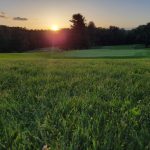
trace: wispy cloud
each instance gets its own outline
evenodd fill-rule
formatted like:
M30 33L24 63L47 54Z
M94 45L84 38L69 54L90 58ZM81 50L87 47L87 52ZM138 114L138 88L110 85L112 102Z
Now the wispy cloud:
M28 18L20 17L14 17L13 20L18 21L28 21Z
M6 13L4 12L0 12L0 18L7 18Z
M8 14L2 11L0 11L0 18L7 19L11 19L15 21L28 21L30 19L23 17L13 17L6 15Z

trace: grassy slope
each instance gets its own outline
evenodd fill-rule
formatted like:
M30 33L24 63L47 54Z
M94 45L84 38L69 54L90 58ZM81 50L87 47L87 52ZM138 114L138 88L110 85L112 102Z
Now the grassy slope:
M97 57L104 58L102 57L107 58L115 58L113 57L118 58L116 57L125 58L133 58L146 57L150 57L150 49L145 49L145 48L134 45L131 45L127 46L107 46L96 49L90 50L85 50L81 51L79 50L75 51L71 51L65 54L65 56L71 57L84 58L93 58Z
M6 55L5 53L5 59L0 59L0 145L0 149L39 149L45 144L48 144L52 150L67 150L92 149L150 149L150 145L149 141L150 137L150 95L149 91L150 87L150 63L149 59L87 59L45 59L49 57L43 53L42 55L34 54L14 54L14 59L11 59L12 54ZM26 57L18 57L18 55L22 56L26 55Z
M78 51L74 51L67 53L67 55L65 56L81 58L87 57L85 58L105 57L103 58L108 57L112 58L115 57L130 57L132 58L137 57L135 58L142 57L150 57L150 50L112 50L106 49L98 50L92 49L94 50L88 50Z
M31 52L27 53L22 53L4 54L0 54L0 59L9 59L7 58L13 59L11 58L18 59L30 59L53 58L150 58L150 50L148 47L147 49L145 48L134 45L128 45L126 46L107 46L95 49L85 50L78 50L62 52L55 52L48 48L46 49L38 50L34 51L34 53ZM52 52L47 52L50 51ZM43 51L45 52L42 52Z

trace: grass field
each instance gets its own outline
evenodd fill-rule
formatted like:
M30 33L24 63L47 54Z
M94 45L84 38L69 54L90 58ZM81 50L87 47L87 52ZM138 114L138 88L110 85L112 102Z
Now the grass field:
M66 57L79 58L135 58L150 57L150 49L146 49L142 46L138 45L130 45L128 46L107 46L95 49L89 50L82 50L84 51L79 50L71 51L65 54Z
M96 150L103 149L108 150L131 149L150 150L150 58L139 58L131 59L126 58L124 59L84 59L76 58L65 59L63 58L76 57L76 51L58 54L50 53L34 53L12 54L0 54L0 149L24 150L29 149L41 150L46 143L52 150Z
M9 59L7 58L14 59L39 59L43 58L47 59L54 58L75 58L150 58L150 48L144 48L143 46L137 45L130 45L128 46L107 46L95 49L85 50L79 50L60 52L54 52L54 50L50 51L52 50L50 48L42 49L34 51L34 54L31 50L31 52L19 54L20 53L6 54L2 54L0 55L0 59Z

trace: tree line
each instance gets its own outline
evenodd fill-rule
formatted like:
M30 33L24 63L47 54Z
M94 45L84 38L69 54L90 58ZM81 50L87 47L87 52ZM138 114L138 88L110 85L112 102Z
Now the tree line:
M75 49L88 49L88 48L101 46L108 45L116 45L137 44L143 44L146 46L144 47L149 47L150 43L150 22L146 25L142 25L134 29L128 30L114 26L110 26L109 28L105 28L97 27L95 26L94 22L89 22L87 25L85 18L80 14L75 14L71 17L73 18L69 21L72 23L71 28L66 29L62 29L58 32L54 32L49 30L28 30L24 28L16 27L9 27L1 25L0 28L0 52L21 52L29 50L33 50L38 48L55 47L66 50Z

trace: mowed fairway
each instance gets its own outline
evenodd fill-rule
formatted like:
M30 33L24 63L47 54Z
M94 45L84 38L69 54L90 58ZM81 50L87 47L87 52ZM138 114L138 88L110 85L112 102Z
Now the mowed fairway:
M142 150L146 149L150 149L150 58L130 59L64 59L64 54L56 55L45 53L30 53L28 54L0 54L0 149L7 149L20 150L31 149L40 150L43 146L47 144L51 150L88 150L111 149L115 150L122 149L138 149ZM51 59L51 58L61 57L58 59Z
M65 57L80 58L140 58L147 57L145 58L149 57L150 59L150 49L146 49L142 46L138 45L131 45L127 46L105 46L100 48L87 50L82 50L82 51L80 50L70 51L64 54Z

